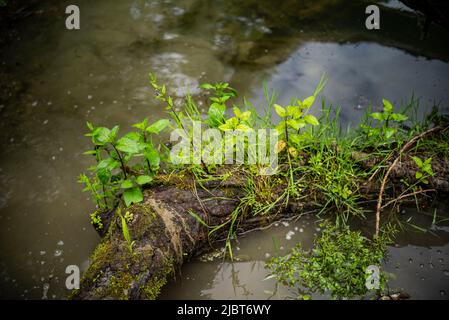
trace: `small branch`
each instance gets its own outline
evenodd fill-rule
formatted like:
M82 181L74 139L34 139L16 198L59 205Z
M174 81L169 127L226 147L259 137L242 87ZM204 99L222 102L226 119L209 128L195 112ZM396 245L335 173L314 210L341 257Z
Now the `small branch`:
M408 151L421 139L431 134L439 132L448 128L449 126L444 127L440 126L437 126L422 133L414 137L403 146L399 152L399 153L393 162L389 167L382 181L381 187L379 193L376 211L376 225L375 236L377 237L379 236L380 222L380 217L381 213L383 206L382 208L383 195L388 178L392 171L399 161L402 154Z
M434 192L437 190L433 189L428 189L426 190L422 190L407 194L400 196L388 202L384 205L381 208L381 210L385 209L387 207L392 204L405 198L406 198L420 194L426 193L429 192Z

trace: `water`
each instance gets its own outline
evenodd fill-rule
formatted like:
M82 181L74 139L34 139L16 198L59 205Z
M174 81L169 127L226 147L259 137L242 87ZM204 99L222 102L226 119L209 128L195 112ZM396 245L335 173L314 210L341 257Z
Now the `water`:
M187 92L198 95L197 85L203 82L228 81L243 95L247 96L260 111L264 108L263 82L279 92L279 103L288 103L293 96L306 97L312 93L322 74L326 72L329 82L323 93L324 99L342 107L342 123L356 123L370 103L377 108L383 96L397 103L408 101L413 93L421 102L421 112L429 109L434 101L439 102L446 112L449 100L449 54L448 31L432 25L428 38L422 40L416 17L397 1L381 2L381 31L369 31L364 28L366 2L360 1L285 1L281 3L268 1L214 1L207 4L199 0L177 1L154 1L130 0L117 2L80 0L81 31L65 30L65 8L70 1L41 1L28 11L29 15L13 27L1 33L10 40L0 51L1 113L0 164L0 296L18 298L62 298L66 296L64 270L69 263L86 267L89 255L100 240L88 221L93 206L76 181L76 176L92 163L81 153L89 147L89 141L83 135L86 121L109 126L119 123L124 129L148 115L152 120L163 115L164 109L154 99L148 85L148 72L153 71L169 86L174 97L180 97ZM248 272L243 281L246 286L255 285L262 274ZM262 266L254 257L252 262L241 262L242 268L262 270ZM226 263L213 263L206 268L218 268L232 274ZM262 242L271 246L271 229ZM420 274L408 281L418 283ZM441 251L447 254L447 247L441 243ZM185 268L196 268L194 262ZM253 289L254 295L264 292ZM439 260L432 262L439 268Z
M313 239L320 233L319 223L313 215L306 215L287 223L276 223L272 228L262 231L256 231L240 238L233 246L235 262L219 258L209 261L201 257L185 265L177 279L172 281L164 288L161 299L293 299L300 293L305 294L304 287L301 291L278 284L273 278L265 279L271 274L265 267L265 262L273 257L287 254L296 243L301 242L303 249L312 248ZM434 227L432 234L414 231L405 221L429 230L432 224L433 214L424 210L419 212L413 208L407 208L405 213L400 218L409 231L397 234L395 245L389 247L387 257L381 268L392 277L387 286L390 293L406 292L414 299L447 299L446 293L449 289L449 280L447 267L449 266L449 223ZM361 227L368 235L373 233L374 221L370 220ZM448 218L447 203L437 208L437 214ZM322 295L315 293L311 295L313 299L330 299L329 293ZM370 216L374 216L373 211Z

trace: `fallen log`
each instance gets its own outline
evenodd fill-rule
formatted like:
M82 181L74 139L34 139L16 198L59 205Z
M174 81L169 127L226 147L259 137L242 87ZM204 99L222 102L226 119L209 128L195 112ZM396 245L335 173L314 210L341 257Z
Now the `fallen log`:
M245 178L235 174L234 180L227 183L208 184L205 188L200 188L194 180L186 178L169 179L145 192L145 199L143 203L134 205L127 210L133 215L128 227L135 243L131 252L123 235L119 218L113 213L109 215L105 222L108 228L92 257L90 266L84 275L79 289L72 294L72 299L155 299L168 279L176 275L183 263L198 254L210 249L212 241L225 238L229 229L229 224L210 235L208 226L216 226L228 222L244 196ZM285 217L299 214L314 209L313 205L304 200L301 201L290 199L287 206L278 206L275 214L255 217L249 213L242 213L239 219L238 231L249 230L263 226ZM446 156L433 159L434 177L429 178L430 187L441 193L449 193L449 162ZM401 179L413 179L417 168L411 159L403 156L391 170L389 183L398 185ZM373 180L368 183L360 181L362 198L375 198L380 188L380 181ZM353 160L361 166L371 169L379 160L364 153L353 153ZM280 195L285 186L281 184L277 190L271 190L275 194ZM196 219L192 213L202 220Z

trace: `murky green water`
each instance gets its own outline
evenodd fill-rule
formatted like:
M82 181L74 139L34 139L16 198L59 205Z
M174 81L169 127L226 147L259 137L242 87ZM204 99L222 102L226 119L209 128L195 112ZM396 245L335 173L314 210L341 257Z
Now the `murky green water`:
M6 93L0 105L0 238L0 296L18 298L61 298L66 296L64 270L69 263L86 267L89 255L100 240L88 221L92 205L76 182L76 176L90 164L89 159L80 154L90 146L84 134L86 120L105 125L120 124L125 127L146 116L157 118L165 111L156 103L148 86L147 76L151 70L172 88L171 95L179 97L188 92L198 94L197 85L202 82L228 81L259 108L264 108L262 82L279 92L279 103L287 103L291 97L310 95L323 72L330 79L322 97L342 107L342 123L356 123L370 102L376 107L384 96L395 102L408 101L413 93L421 102L421 111L428 109L434 101L440 102L444 110L449 111L449 32L433 25L427 39L422 40L416 17L396 1L381 1L381 31L368 31L364 27L366 1L322 0L273 2L268 0L224 1L154 1L132 0L120 1L78 0L81 11L81 31L65 30L64 11L70 1L42 1L12 31L14 40L0 50L1 76L7 75L14 87L12 99ZM166 298L184 297L227 298L239 297L268 298L264 291L273 291L272 287L260 282L265 275L262 262L272 246L272 236L285 231L282 226L241 240L241 255L247 255L247 261L234 264L213 262L208 264L193 262L185 267L183 275L205 274L192 283L186 278L163 293ZM447 290L448 278L440 277L442 265L447 269L448 240L446 229L442 238L430 245L410 235L398 248L392 248L393 256L403 262L412 257L413 263L400 262L404 272L397 284L408 290L419 284L422 289L413 291L415 298L441 297L439 290ZM422 250L423 265L432 257L435 268L423 275L414 273ZM309 240L314 228L310 221L293 240ZM438 249L444 261L439 264ZM238 287L229 280L238 279Z

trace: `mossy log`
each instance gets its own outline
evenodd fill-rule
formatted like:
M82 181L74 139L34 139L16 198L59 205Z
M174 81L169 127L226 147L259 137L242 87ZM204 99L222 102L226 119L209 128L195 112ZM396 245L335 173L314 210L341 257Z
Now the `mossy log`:
M131 206L128 211L132 214L132 220L127 224L134 242L132 252L122 233L120 220L114 213L104 218L107 230L91 259L91 264L82 279L80 289L72 294L72 299L155 299L166 282L178 272L183 263L192 257L211 248L211 243L215 240L226 237L229 224L222 228L217 232L209 235L210 229L192 215L194 213L209 226L217 226L228 221L244 195L245 175L234 174L231 181L205 185L208 188L201 188L191 179L177 177L145 191L145 199L143 203ZM242 231L257 228L289 215L295 215L311 210L311 201L300 201L290 200L287 206L277 207L276 214L254 217L249 213L240 216L238 230ZM429 179L430 187L442 193L449 193L449 162L447 157L433 158L432 165L436 175ZM401 179L413 180L417 168L411 159L405 156L395 167L391 174L391 186L397 185ZM360 181L360 190L362 198L374 198L379 190L378 178L370 182ZM353 159L358 165L369 168L375 165L378 160L365 153L353 153ZM285 185L280 184L278 188L270 190L275 196L282 193Z

